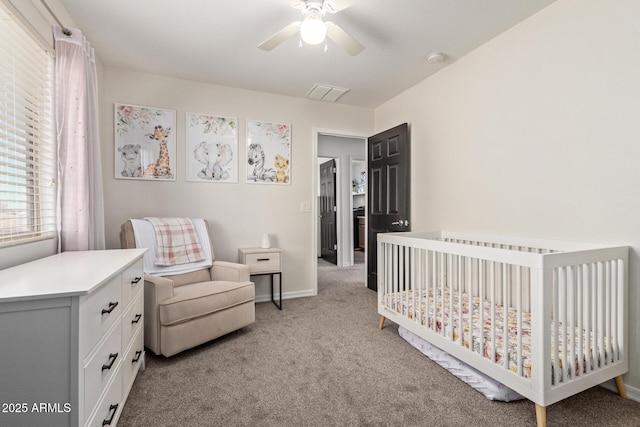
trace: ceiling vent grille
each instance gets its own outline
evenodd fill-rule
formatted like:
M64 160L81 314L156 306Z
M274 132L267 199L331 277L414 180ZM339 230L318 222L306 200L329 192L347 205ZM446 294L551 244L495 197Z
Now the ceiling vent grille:
M306 97L312 99L326 101L331 102L335 102L346 93L350 90L348 89L324 84L315 84L307 94Z

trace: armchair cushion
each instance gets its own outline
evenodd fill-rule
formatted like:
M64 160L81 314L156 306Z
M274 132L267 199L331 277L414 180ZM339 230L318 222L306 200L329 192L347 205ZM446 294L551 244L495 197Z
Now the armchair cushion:
M168 326L187 321L222 310L224 310L249 301L253 301L255 297L254 285L250 282L243 283L223 281L196 283L174 288L175 296L159 304L161 326Z

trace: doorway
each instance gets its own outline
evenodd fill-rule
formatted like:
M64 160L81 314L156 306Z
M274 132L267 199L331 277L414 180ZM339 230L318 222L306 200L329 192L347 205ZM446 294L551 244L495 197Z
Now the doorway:
M350 274L352 278L356 268L355 275L360 278L359 282L365 287L366 277L365 263L366 245L366 232L363 240L361 231L366 230L366 184L363 191L358 191L361 179L366 180L366 136L354 134L349 132L314 129L314 148L313 153L315 164L314 184L315 194L312 212L315 218L313 222L314 245L316 252L316 261L313 269L315 292L318 293L318 268L333 267L331 275ZM335 161L335 228L336 232L335 245L335 264L326 262L322 257L330 248L323 243L323 234L327 233L329 221L323 221L323 213L327 211L327 199L323 194L322 186L327 175L327 161ZM321 172L321 167L325 163L325 172Z

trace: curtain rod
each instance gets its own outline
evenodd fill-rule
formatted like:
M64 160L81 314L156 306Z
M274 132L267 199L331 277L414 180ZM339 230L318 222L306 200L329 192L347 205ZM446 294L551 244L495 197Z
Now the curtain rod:
M71 36L72 34L71 30L70 30L63 25L60 20L45 1L46 0L40 0L40 1L44 7L45 7L48 12L54 19L62 29L63 34L67 36Z

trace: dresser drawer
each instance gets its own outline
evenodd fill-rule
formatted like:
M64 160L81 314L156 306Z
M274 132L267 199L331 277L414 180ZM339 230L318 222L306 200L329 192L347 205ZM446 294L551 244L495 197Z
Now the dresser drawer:
M137 332L132 341L132 344L126 352L122 362L123 378L123 384L126 395L128 393L139 370L140 366L143 362L144 353L143 332L141 327Z
M126 310L122 318L122 348L125 349L128 347L133 336L143 323L143 293L141 291L136 295L134 300Z
M97 349L85 362L84 373L84 406L85 414L89 414L93 409L100 396L115 373L119 371L120 363L122 359L121 330L120 323L117 323Z
M267 253L252 253L246 254L244 262L249 268L251 274L277 272L281 271L281 254L278 252L271 252Z
M123 401L122 376L120 367L119 365L112 382L107 390L103 398L96 406L96 410L92 417L85 425L93 427L102 427L106 425L115 426L122 411L124 403ZM86 416L91 416L91 413L85 412ZM112 423L107 424L108 420Z
M109 282L101 287L90 295L81 297L79 313L80 349L80 357L83 359L111 326L114 322L118 321L122 312L121 284L122 276L118 275Z
M144 286L143 269L142 259L140 260L123 272L122 281L122 292L123 308L127 306L132 299Z

